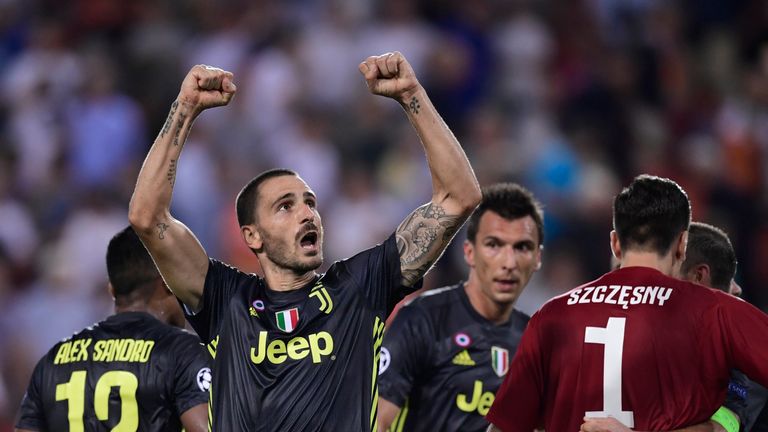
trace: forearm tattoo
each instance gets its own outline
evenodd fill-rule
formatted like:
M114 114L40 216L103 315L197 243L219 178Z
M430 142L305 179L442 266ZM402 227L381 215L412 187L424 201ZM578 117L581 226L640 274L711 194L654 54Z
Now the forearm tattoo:
M412 286L423 276L440 256L460 226L463 219L458 215L450 215L446 213L444 208L436 204L428 203L418 208L413 212L401 223L396 232L397 245L400 258L403 283L407 286Z
M184 122L187 116L182 112L179 113L179 118L176 129L173 142L174 146L178 146L179 144L179 137L184 125Z
M170 226L164 223L159 223L155 226L158 228L158 238L162 240L163 239L165 238L164 234L165 232L169 227Z
M414 115L419 113L420 105L418 100L414 95L411 100L408 106L411 111Z
M160 133L160 136L163 137L168 133L171 127L173 121L173 117L175 114L178 107L178 101L174 101L172 105L168 116L165 121Z
M175 183L176 171L177 163L177 159L171 159L170 162L168 171L167 176L167 178L172 187Z

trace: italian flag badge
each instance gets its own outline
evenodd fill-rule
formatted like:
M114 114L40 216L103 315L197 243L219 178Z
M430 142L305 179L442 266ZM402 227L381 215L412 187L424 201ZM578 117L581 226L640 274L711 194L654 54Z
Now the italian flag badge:
M291 309L280 311L275 313L276 319L277 327L281 330L288 333L292 332L296 328L299 319L298 308L291 308Z
M492 358L492 366L496 374L500 377L504 376L507 372L509 367L509 354L508 350L497 346L492 346L491 354Z

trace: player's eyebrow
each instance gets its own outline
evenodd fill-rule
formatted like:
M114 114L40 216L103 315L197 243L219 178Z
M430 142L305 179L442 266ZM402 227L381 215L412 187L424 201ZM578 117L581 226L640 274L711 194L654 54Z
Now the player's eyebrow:
M295 199L295 195L293 192L289 192L282 195L275 200L273 202L272 207L276 206L276 205L285 200L290 198L291 199Z

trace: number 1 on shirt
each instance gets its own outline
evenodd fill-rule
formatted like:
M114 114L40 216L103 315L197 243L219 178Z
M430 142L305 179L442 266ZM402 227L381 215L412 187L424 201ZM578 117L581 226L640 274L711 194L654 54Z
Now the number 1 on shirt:
M610 317L606 327L586 327L585 336L585 343L605 344L604 355L603 386L603 411L589 411L585 413L585 417L613 417L630 428L634 427L634 418L633 411L622 411L622 356L626 318Z

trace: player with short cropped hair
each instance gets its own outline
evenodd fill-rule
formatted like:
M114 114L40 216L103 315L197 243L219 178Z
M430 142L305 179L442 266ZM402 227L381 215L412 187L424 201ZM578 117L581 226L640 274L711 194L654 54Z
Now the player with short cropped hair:
M266 171L244 187L237 198L237 212L244 242L254 251L265 276L247 274L209 257L191 232L169 212L177 162L193 121L204 109L228 104L236 90L231 73L215 68L195 65L185 78L165 124L144 162L130 206L129 218L155 260L168 285L187 308L187 316L215 359L210 405L212 431L369 431L377 429L377 371L385 320L398 300L414 289L482 198L479 186L463 150L436 111L407 61L399 52L366 58L358 67L372 93L392 98L400 103L422 141L432 178L433 200L413 211L387 240L381 244L332 265L324 275L316 271L322 264L323 227L314 192L295 172L283 169Z
M699 222L692 222L689 231L688 245L685 262L681 266L681 278L737 296L741 294L734 281L737 265L736 253L727 234L718 227ZM768 430L768 411L765 407L768 396L768 390L738 371L732 371L725 406L738 416L741 431Z
M685 260L681 266L680 273L681 278L732 294L733 279L736 273L737 265L737 258L730 240L725 232L714 226L700 222L692 222L689 229L688 243Z
M737 263L736 254L726 233L717 227L699 222L692 222L689 228L686 257L680 268L679 278L735 295L739 295L733 289ZM723 431L723 424L730 425L734 431L751 431L766 400L766 390L758 384L749 380L743 373L732 371L726 401L720 412L717 423L701 424L698 429L687 428L680 431ZM589 419L581 426L584 432L628 432L632 430L613 419Z
M585 418L611 417L636 430L671 430L707 421L724 400L730 369L738 368L763 384L768 383L768 317L752 306L727 294L673 278L684 260L690 219L690 203L683 189L670 179L641 175L614 199L614 230L611 234L611 249L620 262L620 268L549 301L531 318L508 374L487 417L494 425L493 430L529 432L539 426L554 431L579 430Z
M464 256L469 268L468 280L455 285L428 291L401 309L385 334L379 383L380 430L403 431L485 431L489 424L484 418L507 371L529 317L513 307L535 271L540 268L543 233L543 214L541 206L527 190L517 184L500 183L483 188L483 200L467 222L467 238L464 243Z
M164 284L151 258L133 230L129 226L112 238L109 244L106 257L110 291L115 301L115 314L104 320L56 344L37 364L21 406L16 431L173 431L199 432L207 430L207 412L206 405L211 377L207 356L197 337L179 328L184 326L183 313L177 301Z

